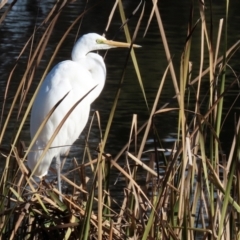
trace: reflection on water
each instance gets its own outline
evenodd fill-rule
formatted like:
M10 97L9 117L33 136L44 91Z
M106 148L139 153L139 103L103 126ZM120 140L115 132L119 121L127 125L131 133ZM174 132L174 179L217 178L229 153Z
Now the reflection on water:
M41 1L23 0L16 3L0 27L0 67L1 107L9 74L20 52L28 39L34 31L35 26L39 26L56 1ZM132 63L129 61L124 83L122 87L120 99L117 108L106 149L114 156L128 140L133 113L138 115L138 127L147 120L149 113L143 98ZM152 22L145 38L142 38L152 6L149 1L146 6L146 10L136 42L144 47L136 51L150 109L153 103L162 76L168 64L155 18ZM188 2L171 1L160 1L159 6L175 68L177 77L179 74L179 64L185 41L189 11ZM93 104L91 114L96 110L100 112L102 128L105 128L116 92L127 53L127 50L116 49L108 52L105 60L107 67L107 79L105 88L97 101ZM30 99L53 52L56 45L69 26L84 9L86 3L82 1L73 1L62 12L55 27L46 51L36 73L32 87L29 93L28 100ZM80 35L89 32L103 33L114 1L110 4L103 1L86 14L81 22ZM10 83L5 112L6 114L28 62L29 49L21 58ZM170 132L176 132L177 122L177 112L170 112L156 119L156 125L160 130L160 138L166 138ZM69 35L59 51L54 63L70 58L70 54L75 41L75 36L78 28L74 28ZM199 73L200 47L199 41L200 25L194 33L191 60L193 64L193 78ZM229 47L239 38L240 32L236 33L240 22L240 15L230 11L229 22ZM216 37L219 19L225 16L225 3L217 3L215 9L213 22L214 30L214 40ZM169 74L159 104L159 108L175 94ZM91 132L89 145L92 150L96 149L99 137L99 133L96 122ZM110 38L116 34L121 23L120 17L117 13L106 36ZM30 139L29 134L29 123L27 122L21 135L21 139L28 145ZM123 1L128 15L136 8L134 1ZM86 129L76 144L74 149L83 150ZM13 119L13 124L9 125L8 132L4 143L10 144L15 120ZM237 68L239 52L230 63L233 68ZM134 29L137 20L137 16L129 22L130 29ZM230 104L236 92L232 91L225 102ZM119 32L115 40L124 40L124 32ZM239 9L240 2L234 2L233 12ZM229 72L227 81L232 81L233 75ZM87 7L93 6L96 1L89 1ZM200 17L195 13L195 21ZM7 6L5 6L0 12L4 12ZM205 87L208 88L208 79Z

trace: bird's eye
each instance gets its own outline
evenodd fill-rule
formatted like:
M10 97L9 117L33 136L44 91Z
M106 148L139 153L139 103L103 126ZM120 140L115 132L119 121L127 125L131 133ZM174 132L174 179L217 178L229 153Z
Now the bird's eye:
M101 44L103 43L103 40L99 39L98 40L97 38L96 43Z

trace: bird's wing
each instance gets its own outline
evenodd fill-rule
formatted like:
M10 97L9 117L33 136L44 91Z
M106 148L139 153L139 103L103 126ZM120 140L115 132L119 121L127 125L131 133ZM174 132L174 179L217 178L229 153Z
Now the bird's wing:
M44 132L52 135L53 129L59 123L76 101L78 101L85 93L91 89L91 76L89 72L84 68L80 65L72 61L68 60L60 63L55 66L47 76L42 85L38 93L34 102L31 114L31 122L30 127L31 137L33 138L38 129L45 118L52 108L67 94L67 95L54 112L51 117L51 121L48 121L45 128L46 128ZM49 136L45 135L49 141Z

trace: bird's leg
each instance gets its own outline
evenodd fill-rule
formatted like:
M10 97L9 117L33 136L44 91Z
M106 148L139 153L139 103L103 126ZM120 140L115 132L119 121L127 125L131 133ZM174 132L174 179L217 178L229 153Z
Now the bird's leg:
M61 165L60 156L57 156L56 158L56 162L57 176L58 185L58 189L60 193L59 199L60 199L61 202L62 200L62 196L61 181L61 175L60 177L61 171Z

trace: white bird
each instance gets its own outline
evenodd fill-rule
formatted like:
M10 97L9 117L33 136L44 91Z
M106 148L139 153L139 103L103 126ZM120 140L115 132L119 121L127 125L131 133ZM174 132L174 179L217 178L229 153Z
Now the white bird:
M56 164L58 175L58 187L61 194L60 165L60 156L67 152L71 146L79 136L84 128L88 120L91 104L99 95L104 87L106 76L106 69L102 56L90 51L108 49L118 47L130 47L129 43L111 41L95 33L89 33L81 37L76 43L72 51L72 60L68 60L58 63L50 72L46 77L40 88L34 101L31 113L30 126L30 130L31 138L33 139L40 126L46 117L56 104L60 101L60 103L45 124L29 152L28 157L28 165L34 175L41 178L47 174L53 158L56 158ZM41 156L45 148L59 124L72 106L85 95L86 96L75 108L67 118L44 156ZM140 47L137 44L132 47Z

